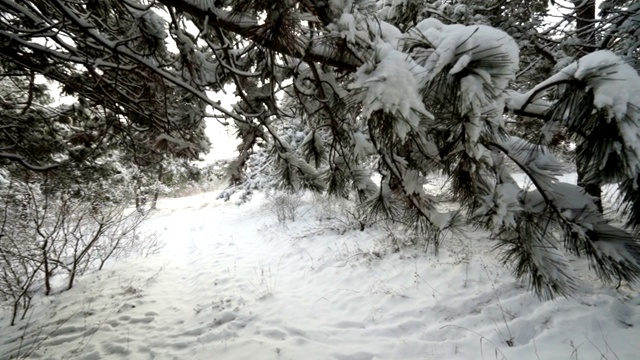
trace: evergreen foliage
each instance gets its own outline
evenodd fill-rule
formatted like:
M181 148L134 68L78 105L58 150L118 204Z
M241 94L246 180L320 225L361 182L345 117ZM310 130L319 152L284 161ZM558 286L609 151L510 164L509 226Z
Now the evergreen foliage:
M568 255L588 256L601 280L637 280L640 276L640 245L635 235L640 229L640 172L640 77L635 69L640 45L638 26L640 7L633 1L602 1L599 18L585 22L583 1L557 19L545 1L299 0L188 0L126 1L0 0L0 63L3 83L11 82L19 95L2 94L2 169L51 172L87 183L118 179L119 166L162 177L169 159L195 159L210 146L204 134L205 117L235 126L240 143L237 158L225 165L232 186L221 195L227 198L241 188L248 199L252 190L274 187L294 192L303 190L356 199L369 222L385 219L411 225L428 239L439 239L442 231L459 229L467 221L490 229L505 262L541 296L569 295L577 284ZM559 183L557 176L563 168L549 150L560 134L578 144L577 165L588 174L591 185L619 184L627 227L618 229L605 221L591 197L574 185ZM461 204L461 211L439 212L436 199L421 185L443 173L449 176L454 198ZM63 92L77 98L76 105L52 107L38 76L61 83ZM236 103L226 107L209 95L227 85L235 86ZM516 135L508 124L523 117L536 119L538 127ZM513 178L506 158L530 179L533 189L522 188Z

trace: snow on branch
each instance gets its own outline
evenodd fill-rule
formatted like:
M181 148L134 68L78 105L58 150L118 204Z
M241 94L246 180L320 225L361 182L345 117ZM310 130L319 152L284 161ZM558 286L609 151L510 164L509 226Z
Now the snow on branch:
M453 25L446 25L433 18L427 18L408 31L402 40L403 49L410 53L414 60L424 68L426 85L422 92L426 101L440 107L438 114L446 121L456 122L455 126L463 125L465 152L476 162L486 157L486 150L479 142L483 136L493 138L496 129L504 124L503 113L506 86L514 79L519 62L519 50L515 40L503 31L487 26L480 25L466 26L457 24Z
M356 69L362 62L335 51L335 47L322 42L314 41L305 37L300 38L298 44L293 45L281 39L271 39L266 44L264 39L260 37L261 31L257 20L248 15L227 11L218 7L210 7L212 1L196 0L158 0L164 5L182 11L211 26L216 26L225 31L230 31L264 46L276 52L306 61L317 62L350 71Z
M531 181L535 189L524 194L524 208L528 211L538 213L543 212L550 205L562 217L570 221L574 221L579 218L590 221L604 221L600 216L593 199L579 187L575 185L559 182L556 177L563 169L562 165L545 146L532 144L522 139L515 137L511 137L502 142L495 142L491 145L497 148L516 163ZM589 217L584 216L589 213Z
M535 87L525 94L512 93L512 101L508 104L515 109L522 109L538 102L546 95L546 90L571 81L579 81L583 83L585 88L593 92L593 106L597 109L605 110L609 118L619 120L629 117L637 121L640 117L640 77L634 69L616 54L608 50L602 50L586 55L562 69L557 73Z
M495 192L484 198L484 205L476 211L475 216L492 214L493 232L502 236L499 247L503 247L503 261L508 262L515 261L517 272L528 275L532 285L541 296L549 297L554 293L567 294L574 288L566 259L558 249L555 238L559 233L567 250L577 255L587 255L603 280L620 279L631 281L640 280L640 242L629 232L609 224L600 213L592 198L580 186L559 182L555 176L562 166L544 146L535 145L521 139L513 137L505 141L492 144L514 161L528 176L535 188L528 191L520 190L512 180L497 184Z
M390 44L393 48L398 48L399 40L403 37L403 33L396 27L389 23L374 17L369 16L360 12L353 12L347 10L333 23L328 25L327 29L333 31L340 37L344 38L350 43L355 44L359 43L372 44L378 42L384 42Z
M280 174L279 178L283 179L281 186L284 189L296 191L303 189L307 189L316 192L323 192L327 186L316 169L290 151L285 151L281 152L278 152L278 161L276 164L277 170Z
M548 132L557 131L557 126L551 122L558 122L568 128L569 132L579 136L582 140L591 144L581 156L588 165L593 177L596 172L608 169L605 181L618 181L620 176L635 179L640 172L640 77L633 67L611 51L601 50L587 55L577 60L524 94L510 92L507 107L515 111L522 111L536 115L550 121L543 130L547 140L551 137ZM551 90L558 91L558 100L551 101L546 98Z
M374 111L382 110L391 115L398 116L400 119L394 119L394 129L399 138L404 140L408 132L418 127L422 118L434 119L433 115L426 109L419 91L424 85L424 69L403 53L394 49L386 42L377 47L376 64L368 63L359 68L356 74L356 79L350 88L359 90L358 99L363 102L362 117L369 118Z
M457 24L451 25L445 25L436 19L428 18L419 23L409 32L408 39L420 40L425 38L435 49L426 60L425 67L427 74L427 80L432 80L446 68L450 68L449 75L461 74L465 69L481 78L488 84L492 84L492 98L500 96L510 81L515 78L515 73L519 65L519 49L514 39L501 30L487 26L481 25L466 26ZM484 98L484 94L478 94L479 98Z

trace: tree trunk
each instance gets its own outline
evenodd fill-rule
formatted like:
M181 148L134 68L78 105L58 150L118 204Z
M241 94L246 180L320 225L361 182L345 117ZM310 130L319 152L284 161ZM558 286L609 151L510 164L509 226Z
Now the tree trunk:
M579 55L584 55L594 51L596 43L594 28L595 30L596 0L574 0L576 19L576 35L580 40ZM594 201L601 213L603 212L602 195L600 184L589 183L585 181L587 174L583 166L578 163L577 172L578 176L577 185L583 188L588 194L594 198ZM579 147L576 152L581 153ZM581 146L589 146L587 145L578 145Z
M578 176L577 181L577 185L583 188L587 194L593 197L594 202L596 205L600 213L603 213L602 192L601 188L599 184L590 183L583 181L587 176L582 167L578 165L577 172Z
M67 288L67 290L69 290L73 288L73 286L75 279L77 268L77 262L74 262L69 278Z
M141 190L142 186L141 180L137 179L136 182L134 189L136 210L141 213L145 212L144 211L144 207L146 200L145 196Z
M42 253L42 261L44 269L44 279L45 291L45 295L50 295L51 291L50 276L50 272L48 258L48 253L47 248L48 244L48 240L45 240L45 241L41 249Z
M581 43L580 49L581 55L583 55L594 51L596 43L595 35L595 31L596 0L574 0L576 20L576 34Z
M151 205L150 206L150 210L156 210L157 206L157 202L159 197L159 191L156 187L156 189L153 196ZM158 182L162 183L163 173L163 166L164 165L160 164L158 172Z

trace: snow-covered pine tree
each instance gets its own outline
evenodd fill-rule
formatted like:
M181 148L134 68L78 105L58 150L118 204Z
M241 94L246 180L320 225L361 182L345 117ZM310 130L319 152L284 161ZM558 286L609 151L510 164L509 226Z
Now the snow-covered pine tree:
M186 160L195 160L211 146L204 133L205 102L195 94L172 83L163 83L150 66L162 67L177 60L178 56L167 51L164 39L169 33L162 18L141 4L129 6L121 2L90 1L75 8L68 3L8 1L0 4L3 14L8 15L0 21L2 49L0 61L0 166L11 172L13 180L23 181L24 171L49 172L59 188L73 186L84 187L101 201L108 203L132 200L134 191L152 193L162 183L163 173ZM118 37L128 38L121 49L137 60L126 61L109 48ZM29 33L30 29L49 26L63 17L71 21L58 29L55 25L40 33ZM91 14L96 22L89 26L80 15L84 11ZM65 102L75 101L70 106L53 100L62 94L66 96ZM185 72L185 65L181 63L173 69ZM89 28L95 34L87 38ZM69 34L66 38L55 29Z
M465 211L468 220L490 229L507 265L512 266L517 276L527 279L539 296L569 295L577 284L566 253L588 256L602 280L637 280L640 276L640 246L634 235L640 226L640 202L638 169L639 75L626 61L638 51L633 21L639 10L633 2L605 1L596 33L604 48L585 56L565 50L570 44L559 40L566 20L544 25L546 2L465 1L369 0L227 0L85 1L47 0L41 1L0 1L0 9L11 16L0 18L0 55L3 61L63 83L66 89L116 114L136 132L153 128L153 137L183 149L202 149L201 122L206 115L234 124L241 140L238 159L229 166L232 181L239 185L264 168L281 178L277 185L296 190L302 188L343 196L353 192L371 218L385 217L411 224L429 239L445 230L461 226ZM545 145L561 129L576 142L588 145L578 156L597 184L619 183L628 221L626 229L614 227L603 219L593 201L579 187L558 182L559 164ZM434 200L421 185L439 172L447 174L463 212L439 213ZM540 120L543 128L525 139L510 134L505 119L523 114ZM225 84L234 84L237 103L227 108L211 98L208 92L221 90ZM523 188L513 179L504 157L511 159L532 182L533 188ZM373 183L371 173L379 174L379 182Z

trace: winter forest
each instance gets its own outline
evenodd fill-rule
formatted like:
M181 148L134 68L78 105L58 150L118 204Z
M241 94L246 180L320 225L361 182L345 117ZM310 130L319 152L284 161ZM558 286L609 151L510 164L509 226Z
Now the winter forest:
M0 360L9 359L566 359L631 359L640 352L640 105L640 2L621 0L83 0L0 0ZM237 147L233 158L204 161L208 152L227 146ZM232 134L233 140L210 136L212 129Z

